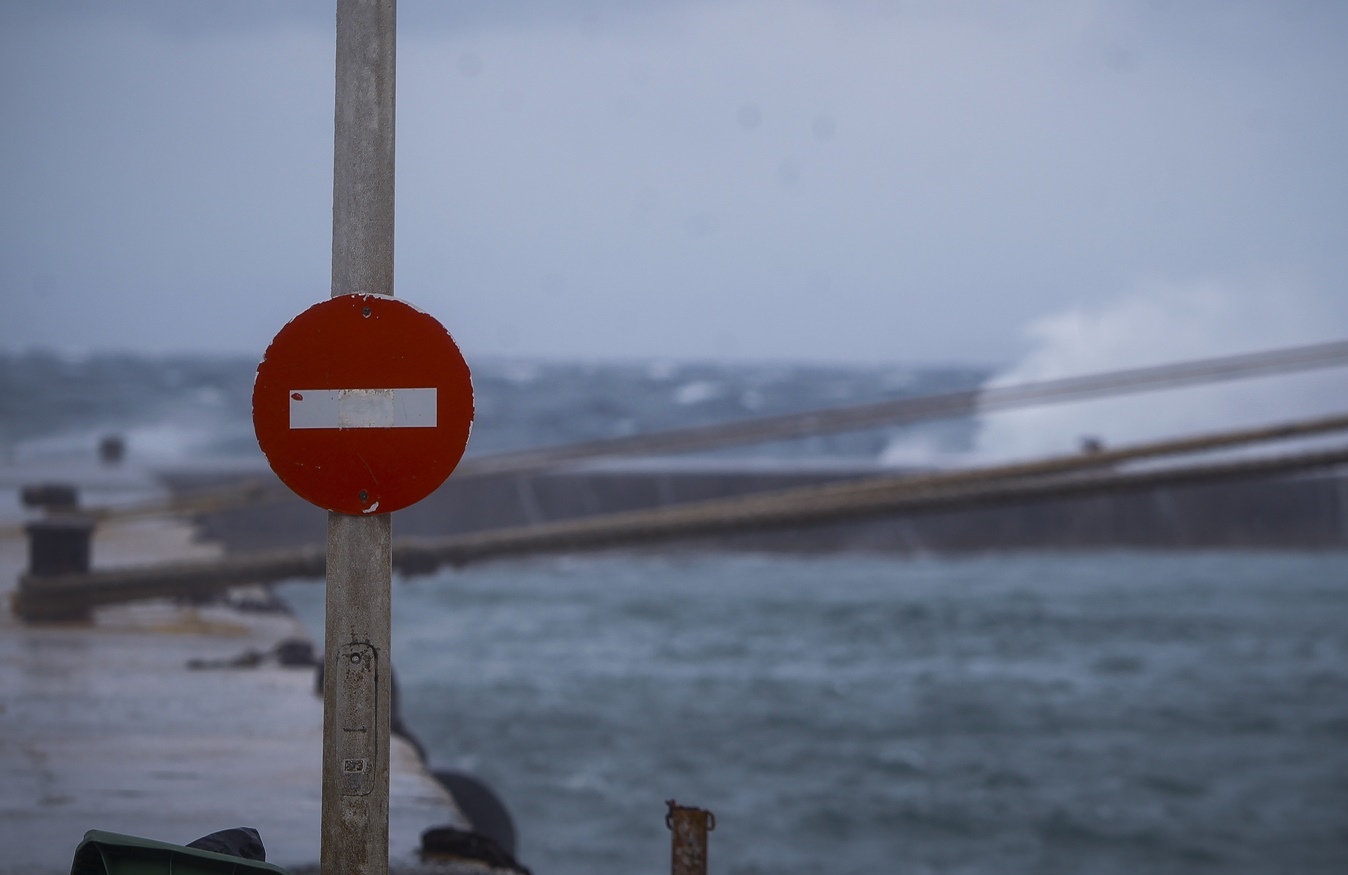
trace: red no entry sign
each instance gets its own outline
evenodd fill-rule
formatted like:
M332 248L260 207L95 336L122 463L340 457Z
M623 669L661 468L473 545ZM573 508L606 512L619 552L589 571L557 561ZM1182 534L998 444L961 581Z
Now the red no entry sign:
M291 321L274 338L258 368L253 393L253 415L256 437L273 470L296 494L325 509L353 515L396 511L423 499L443 483L462 458L474 416L470 372L452 337L434 317L396 298L378 295L344 295L317 303Z

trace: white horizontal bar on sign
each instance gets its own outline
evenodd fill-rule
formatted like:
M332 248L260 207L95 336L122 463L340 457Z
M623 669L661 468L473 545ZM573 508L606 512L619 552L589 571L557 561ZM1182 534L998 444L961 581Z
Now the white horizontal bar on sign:
M294 429L411 428L433 428L437 426L437 388L366 389L298 389L290 391L289 428Z

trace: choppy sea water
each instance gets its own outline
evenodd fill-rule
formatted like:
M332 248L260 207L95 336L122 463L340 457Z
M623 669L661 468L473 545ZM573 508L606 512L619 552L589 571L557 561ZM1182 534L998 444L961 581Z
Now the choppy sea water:
M958 366L849 366L648 362L574 363L489 360L473 362L476 415L467 453L474 454L560 443L973 388L988 376L987 368ZM199 356L146 357L127 353L72 357L43 352L0 352L0 457L19 461L93 454L101 435L113 430L126 437L130 458L150 464L185 464L220 458L261 458L251 424L251 396L256 360ZM968 450L977 427L967 418L895 429L882 428L751 447L727 448L722 454L797 459L826 455L875 458L897 440L901 457Z
M665 799L712 809L711 870L720 873L1336 873L1348 871L1348 556L1341 554L1106 554L948 558L614 555L489 565L395 583L394 651L405 716L435 765L472 771L496 787L516 815L521 857L539 875L614 875L668 870ZM289 583L282 593L321 636L322 586Z

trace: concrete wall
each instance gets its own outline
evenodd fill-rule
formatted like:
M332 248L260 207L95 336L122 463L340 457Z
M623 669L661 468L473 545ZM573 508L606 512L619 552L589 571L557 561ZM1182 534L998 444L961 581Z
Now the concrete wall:
M1085 498L1051 500L831 524L787 532L729 536L699 543L704 547L806 551L849 549L892 551L946 551L1144 547L1179 548L1339 548L1348 546L1348 475L1332 474L1171 488ZM866 476L875 470L858 468L774 469L760 467L698 466L682 463L665 467L651 465L552 473L499 475L451 480L427 500L394 516L394 535L438 536L765 491ZM232 553L324 542L325 514L294 497L282 502L203 515L199 521L203 537L221 542ZM179 489L220 481L221 475L177 475L173 480Z

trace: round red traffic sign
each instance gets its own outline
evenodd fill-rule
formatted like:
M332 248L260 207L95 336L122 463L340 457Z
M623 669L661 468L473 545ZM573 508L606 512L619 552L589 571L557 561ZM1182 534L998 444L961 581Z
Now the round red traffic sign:
M434 317L405 302L385 295L342 295L317 303L285 325L270 344L257 370L252 401L256 437L273 470L287 486L307 501L329 510L352 515L393 512L417 502L439 487L457 465L467 445L474 410L470 371L452 337Z

